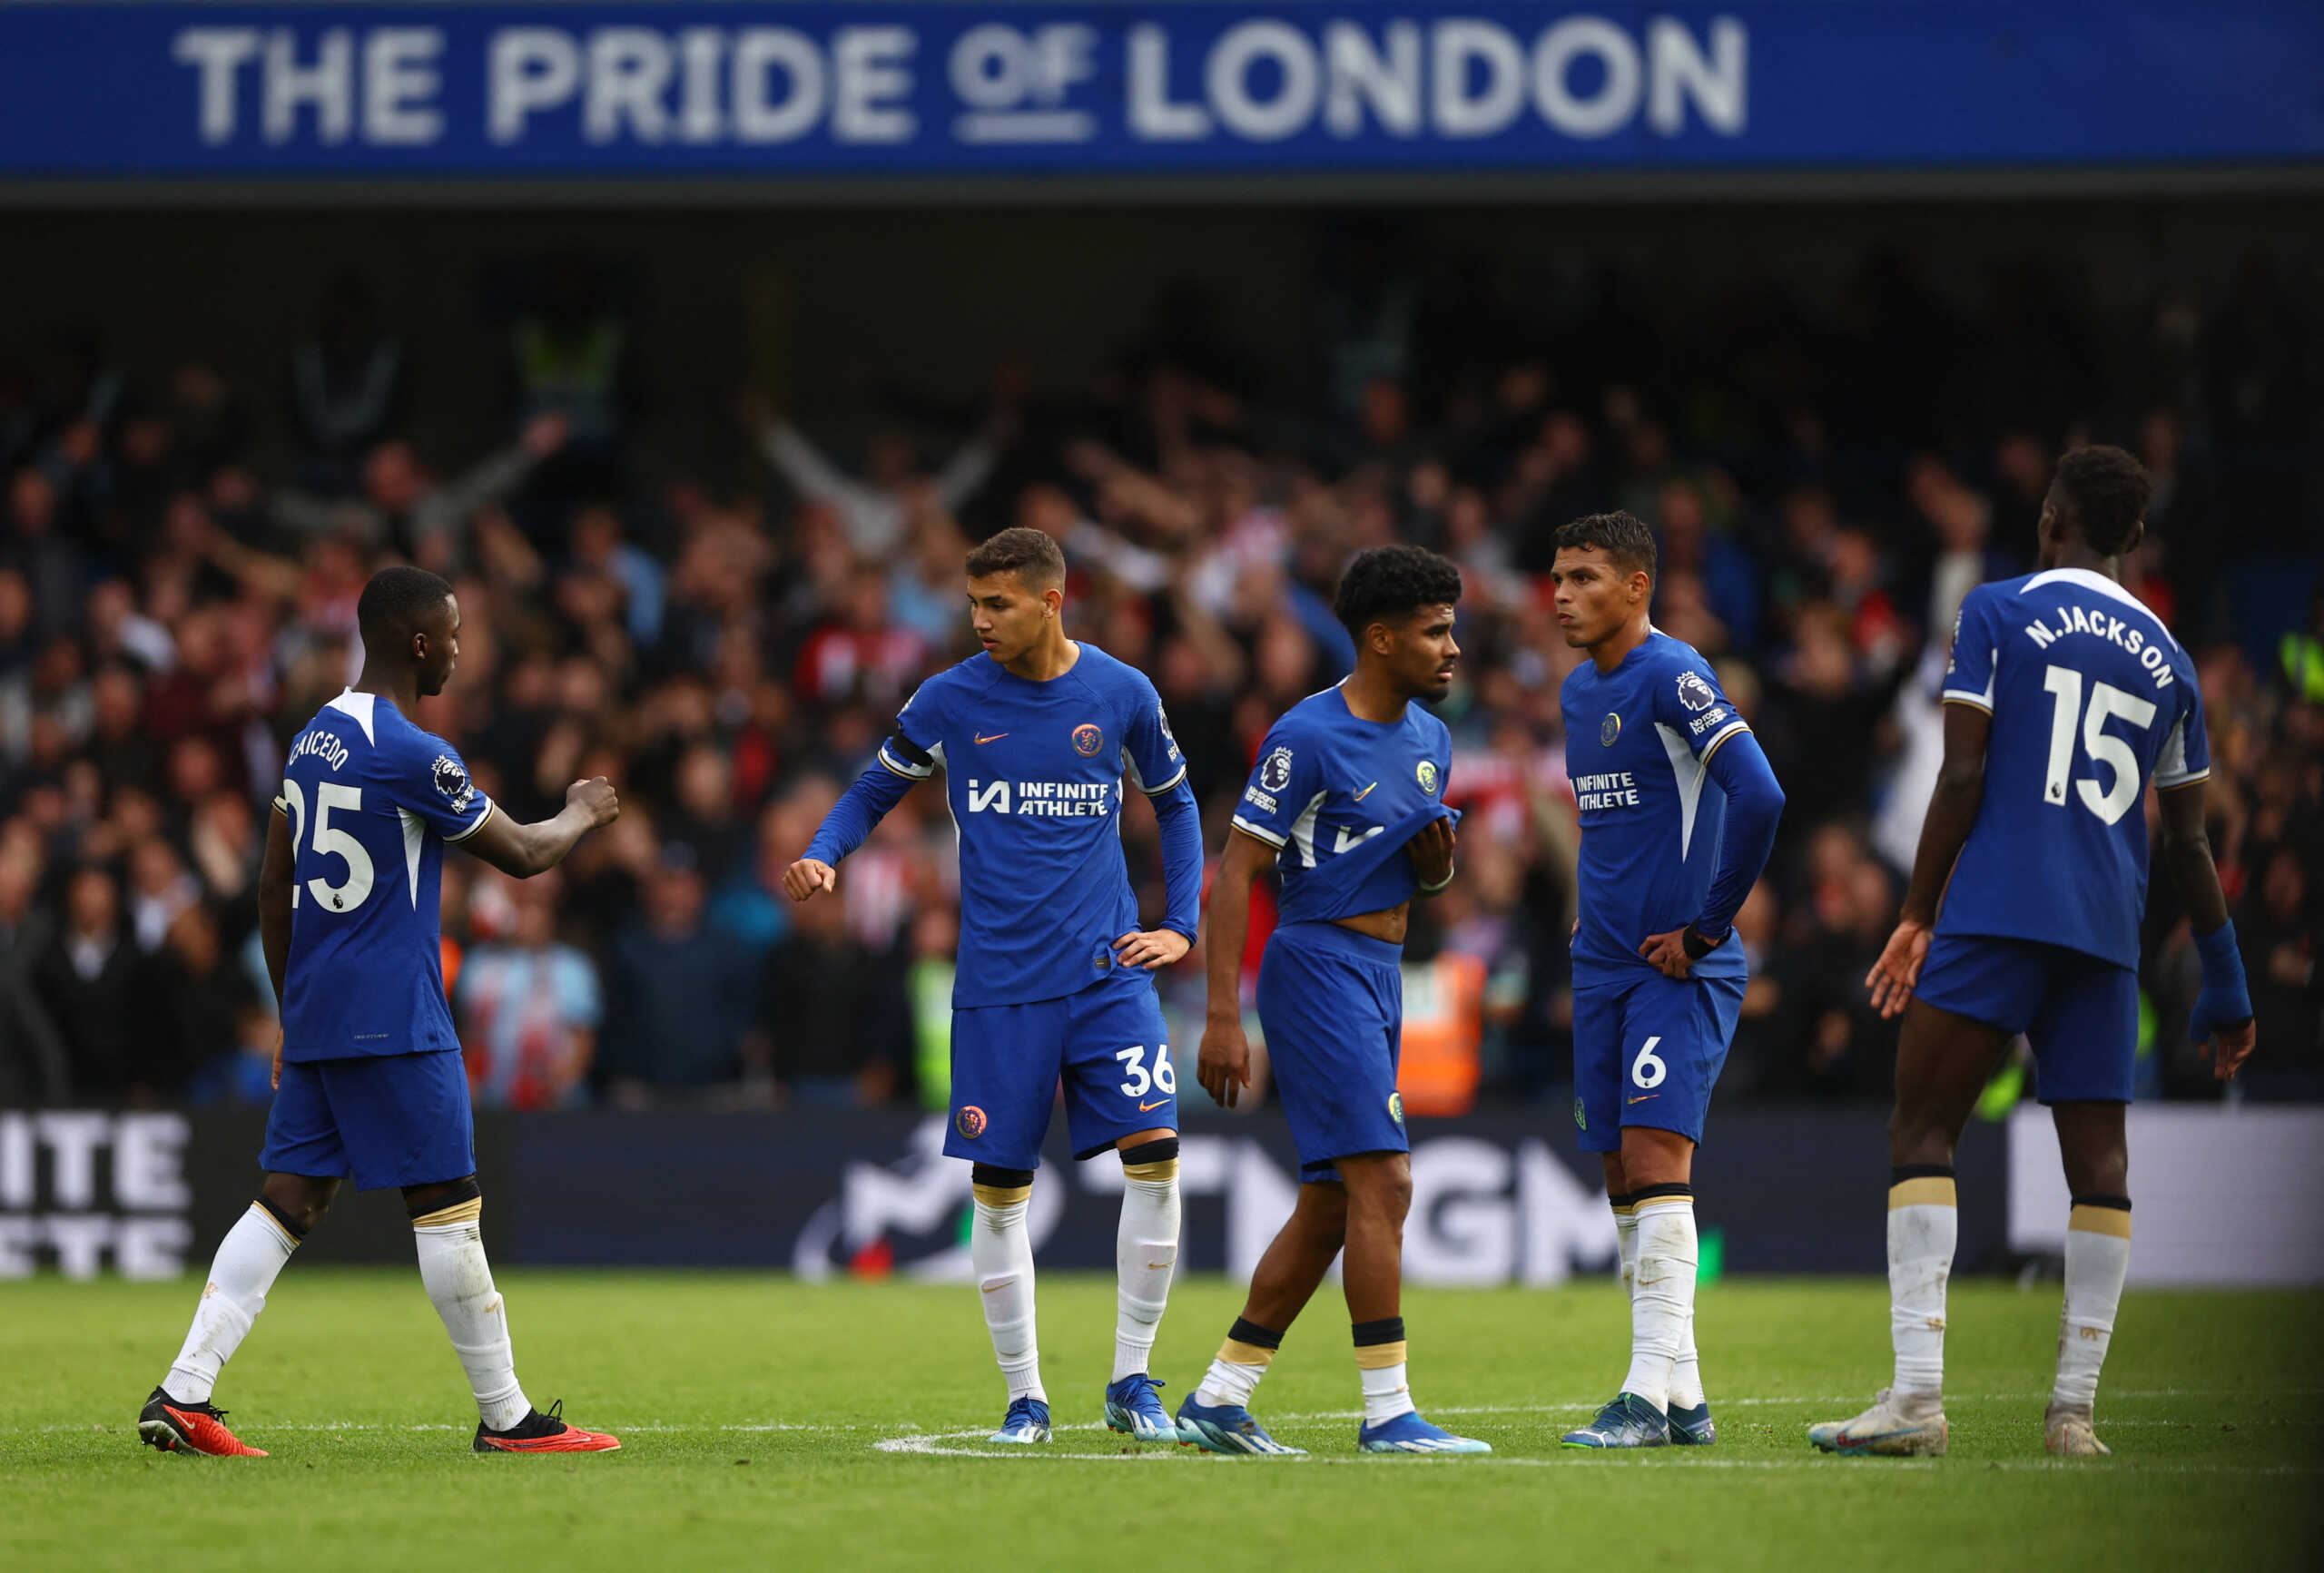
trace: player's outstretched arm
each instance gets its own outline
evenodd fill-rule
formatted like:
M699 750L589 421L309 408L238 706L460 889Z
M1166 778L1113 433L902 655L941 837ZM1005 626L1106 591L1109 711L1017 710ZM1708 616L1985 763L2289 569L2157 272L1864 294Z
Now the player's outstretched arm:
M1897 926L1866 980L1875 1007L1886 1019L1904 1011L1928 949L1937 906L1982 802L1987 742L1991 729L1991 713L1981 705L1949 699L1945 705L1944 758L1918 843L1913 872Z
M1242 1019L1239 973L1248 937L1252 888L1259 872L1275 854L1275 849L1238 830L1230 831L1211 890L1206 945L1207 996L1206 1019L1197 1063L1197 1080L1219 1106L1235 1107L1241 1089L1250 1085L1249 1047Z
M882 818L901 801L913 782L875 761L845 791L826 816L802 858L786 869L783 883L786 894L795 902L803 902L818 893L836 891L836 865L862 845Z
M2187 911L2202 968L2202 986L2190 1020L2190 1035L2212 1059L2216 1079L2230 1080L2256 1047L2256 1024L2240 952L2206 831L2203 782L2199 779L2158 792L2163 852Z
M288 810L279 800L271 816L257 887L258 920L266 963L277 1001L278 1021L284 993L292 922L291 893L294 880L295 855ZM282 1041L279 1029L271 1084L279 1090L281 1069Z
M620 811L617 795L606 778L598 777L571 784L564 809L550 820L521 825L494 806L478 830L458 843L483 860L515 878L530 878L561 863L587 831L614 822Z

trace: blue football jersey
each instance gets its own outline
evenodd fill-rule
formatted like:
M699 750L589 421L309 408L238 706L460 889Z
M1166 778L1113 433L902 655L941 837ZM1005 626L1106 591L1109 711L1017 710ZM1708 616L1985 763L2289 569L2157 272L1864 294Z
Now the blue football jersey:
M1980 807L1940 908L1937 932L2020 938L2062 946L2134 968L2148 878L2148 827L2142 805L2147 784L2167 789L2201 780L2210 772L2201 698L2191 661L2154 614L2118 583L2086 569L2066 568L1979 585L1962 603L1943 698L1986 709L1992 715Z
M294 850L291 937L282 1004L283 1058L294 1061L404 1054L458 1047L441 971L439 893L444 845L474 834L494 808L473 785L458 751L408 720L389 699L350 690L328 703L297 736L290 748L277 807L288 816Z
M1276 849L1280 881L1279 922L1322 921L1393 909L1414 896L1418 880L1403 849L1430 820L1453 815L1442 802L1451 766L1451 734L1442 719L1417 703L1408 704L1401 721L1382 724L1354 716L1337 685L1305 698L1281 717L1266 735L1233 821L1234 826Z
M1118 835L1125 777L1151 797L1173 791L1187 772L1157 693L1145 675L1083 641L1074 667L1049 682L1028 681L981 653L927 679L906 704L879 759L889 770L918 781L941 771L960 846L961 929L954 989L955 1008L1029 1003L1075 994L1106 976L1114 964L1113 943L1141 925Z
M1653 971L1638 949L1651 935L1680 929L1701 915L1718 865L1726 815L1726 795L1709 782L1709 762L1722 743L1749 729L1723 693L1710 666L1692 647L1655 630L1609 673L1587 659L1567 677L1561 690L1568 771L1582 831L1579 871L1580 929L1571 947L1578 980L1589 968ZM1747 969L1741 945L1723 944L1693 965L1692 972L1708 977L1742 976Z

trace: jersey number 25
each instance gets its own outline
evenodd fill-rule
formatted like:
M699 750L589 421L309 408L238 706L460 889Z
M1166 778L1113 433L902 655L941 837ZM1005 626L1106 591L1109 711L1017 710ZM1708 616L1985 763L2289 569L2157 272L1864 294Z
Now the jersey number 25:
M318 877L307 880L306 891L330 910L344 912L359 906L373 890L376 870L369 852L354 836L330 824L331 811L360 811L362 789L324 781L317 786L311 849L320 857L338 856L347 866L347 879L335 886ZM292 816L293 856L305 835L308 815L304 793L298 781L285 778L282 793ZM294 881L291 905L300 905L300 889Z

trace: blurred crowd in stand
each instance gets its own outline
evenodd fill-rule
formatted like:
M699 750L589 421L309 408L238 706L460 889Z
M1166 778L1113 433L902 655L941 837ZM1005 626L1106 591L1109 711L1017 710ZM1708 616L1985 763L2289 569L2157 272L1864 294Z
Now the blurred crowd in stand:
M1551 531L1579 513L1625 506L1659 535L1659 625L1711 656L1789 794L1780 846L1738 923L1754 970L1723 1098L1883 1100L1896 1035L1868 1009L1862 979L1892 924L1940 750L1937 690L1956 604L1973 584L2027 569L2053 456L2085 439L2130 447L2157 483L2131 585L2198 655L2211 730L2211 825L2260 1016L2248 1096L2324 1097L2316 957L2324 913L2324 423L2317 309L2259 261L2213 291L2168 290L2102 313L2066 277L2014 266L1969 304L1923 285L1907 259L1867 256L1840 300L1810 305L1765 278L1684 309L1640 297L1617 274L1547 321L1459 290L1344 270L1316 284L1314 364L1260 372L1182 313L1080 388L1006 361L972 410L897 388L875 420L826 420L813 387L739 401L730 477L675 474L637 451L633 323L585 291L547 291L471 369L507 380L507 422L459 451L419 452L407 437L417 378L405 341L355 280L286 312L280 382L236 387L198 361L151 381L124 376L98 332L0 343L0 1101L261 1102L275 1026L254 928L253 881L287 739L356 673L355 597L380 563L413 560L453 580L465 618L458 676L418 719L463 750L479 786L522 819L551 813L576 777L612 777L625 812L556 872L527 883L447 859L444 959L480 1105L507 1107L940 1104L957 913L951 827L937 790L916 791L842 870L838 898L793 908L778 880L922 674L969 653L960 565L970 542L1011 523L1053 533L1069 560L1068 629L1152 673L1187 758L1215 857L1258 737L1281 710L1347 670L1352 645L1328 613L1335 575L1356 549L1402 538L1447 552L1465 569L1449 800L1464 810L1458 882L1414 919L1413 955L1472 957L1482 971L1480 1071L1487 1101L1556 1099L1567 1072L1573 817L1558 685L1573 663L1546 610ZM2197 972L2176 893L2159 871L2147 916L2142 1087L2159 1096L2219 1096L2183 1037ZM1129 793L1123 841L1150 919L1162 906L1150 809ZM1202 1008L1199 954L1164 978L1181 1066L1192 1061Z

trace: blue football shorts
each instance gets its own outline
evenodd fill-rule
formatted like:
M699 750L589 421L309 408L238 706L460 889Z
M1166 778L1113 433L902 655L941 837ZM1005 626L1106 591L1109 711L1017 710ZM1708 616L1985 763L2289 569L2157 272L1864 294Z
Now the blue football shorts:
M2045 1105L2066 1101L2132 1101L2139 1030L2139 988L2135 971L2065 947L2012 938L1940 933L1933 939L1914 997L1935 1008L1973 1019L2004 1034L2027 1036L2035 1058L2037 1096Z
M1167 1027L1154 978L1143 969L1115 968L1077 994L1031 1003L954 1009L950 1048L952 1117L944 1149L946 1155L1003 1168L1036 1170L1054 1104L1062 1084L1069 1138L1077 1159L1086 1159L1143 1130L1177 1128L1175 1072L1169 1059Z
M1299 1157L1301 1184L1339 1183L1334 1159L1361 1154L1410 1151L1397 1082L1402 1026L1402 948L1324 920L1280 925L1268 939L1257 979L1257 1006L1266 1052Z
M1747 984L1742 977L1694 977L1678 980L1644 968L1596 972L1577 968L1574 985L1573 1037L1576 1096L1573 1109L1583 1151L1619 1152L1622 1127L1629 1126L1670 1130L1700 1143L1712 1091L1726 1061Z
M266 1172L316 1177L352 1177L359 1190L426 1185L464 1178L476 1171L470 1094L463 1056L456 1049L285 1063L271 1110L260 1164Z

